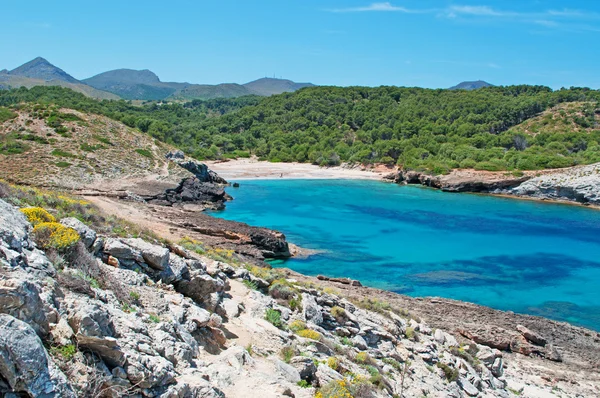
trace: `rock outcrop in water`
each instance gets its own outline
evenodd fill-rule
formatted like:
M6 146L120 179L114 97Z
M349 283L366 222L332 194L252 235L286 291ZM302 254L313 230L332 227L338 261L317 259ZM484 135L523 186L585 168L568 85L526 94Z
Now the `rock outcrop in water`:
M533 178L510 191L511 194L536 198L541 199L572 201L585 204L600 205L600 164L572 168Z
M0 199L0 394L24 394L47 397L97 396L190 397L227 397L265 396L313 397L318 387L326 398L335 391L366 397L414 396L475 397L511 397L516 390L527 397L550 393L552 386L533 383L519 372L525 359L516 360L504 352L473 342L459 344L460 335L450 330L434 329L411 313L371 298L353 302L338 295L289 278L279 271L224 263L188 251L176 245L99 234L66 218L63 223L75 227L82 240L59 257L51 250L47 253L36 248L29 223L17 209ZM539 347L549 344L546 338L524 327L517 327L520 336ZM563 396L587 395L595 387L564 384L560 385Z
M580 166L564 169L544 171L542 175L535 176L535 172L527 172L524 176L514 177L509 173L460 170L456 170L447 175L433 175L426 172L410 170L401 170L388 174L385 179L401 184L418 184L450 192L473 192L512 195L531 198L547 200L570 201L585 204L600 205L600 163L586 166Z
M410 170L400 170L386 176L386 179L401 184L418 184L438 189L449 192L466 192L497 193L506 192L511 189L520 185L532 177L524 176L523 177L501 176L495 175L494 178L486 178L476 173L468 174L459 172L447 175L433 175L426 172Z

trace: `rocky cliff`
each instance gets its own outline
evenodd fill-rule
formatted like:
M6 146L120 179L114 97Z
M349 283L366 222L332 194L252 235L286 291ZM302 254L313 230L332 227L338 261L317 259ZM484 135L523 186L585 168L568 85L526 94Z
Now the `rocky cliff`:
M470 170L455 170L447 175L433 175L426 172L410 170L401 170L388 174L384 179L401 184L418 184L450 192L472 192L511 195L536 199L573 202L592 205L600 205L600 163L561 169L546 170L542 172L532 171L525 172L522 176L515 176L507 172L490 172Z
M88 225L103 225L88 203L62 196L33 196L0 185L0 251L0 393L46 397L102 396L185 397L307 397L316 396L391 397L436 396L443 397L542 396L556 390L563 396L590 395L599 392L593 376L573 386L568 377L548 383L539 378L545 370L524 371L528 356L510 354L511 347L490 347L492 341L479 335L432 328L409 308L402 309L373 298L352 301L314 283L287 277L280 271L251 265L217 251L218 257L191 246L184 247L137 232L123 237L122 227L101 232ZM518 330L520 344L536 352L556 354L541 360L547 367L563 358L550 340L524 327ZM46 205L46 209L26 207L33 199ZM60 215L78 212L79 219Z
M600 205L600 164L596 164L572 168L559 171L533 178L516 187L510 191L511 194L541 199L556 200L563 200L576 202L584 204Z

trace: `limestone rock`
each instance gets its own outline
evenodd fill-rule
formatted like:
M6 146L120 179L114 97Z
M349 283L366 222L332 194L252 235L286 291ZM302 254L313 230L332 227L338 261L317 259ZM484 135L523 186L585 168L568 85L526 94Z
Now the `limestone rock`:
M314 296L304 293L302 295L303 317L306 322L311 322L319 326L323 321L323 316L320 308Z
M0 312L11 315L18 319L27 323L42 337L48 333L49 329L49 323L43 310L44 306L40 296L40 290L36 285L28 281L21 279L10 279L8 280L0 280Z
M491 329L474 327L473 329L459 329L459 333L477 343L483 345L501 350L507 350L510 348L513 335L504 329L498 328Z
M128 239L124 239L123 242L137 251L140 252L145 262L151 267L157 270L163 270L168 266L170 253L167 248L160 246L151 244L139 238L130 238Z
M337 380L342 380L343 376L336 371L332 369L328 366L320 363L315 374L315 378L319 386L326 386L329 382Z
M25 323L9 315L0 314L0 374L14 392L26 393L34 397L57 397L75 398L75 394L68 383L65 377L52 362L45 350L41 341L32 328Z
M140 252L134 249L130 246L126 244L119 239L111 238L107 238L104 243L104 252L120 260L132 260L141 262L143 259Z
M96 232L77 219L72 217L71 217L61 219L60 223L75 230L80 235L81 241L85 244L86 248L90 249L94 243L96 239Z
M469 396L474 397L478 396L479 392L477 388L467 379L463 377L459 377L457 381L458 384L462 389Z
M516 329L525 337L525 339L534 344L542 346L546 346L547 340L543 337L537 333L532 331L526 327L522 325L517 325Z
M9 248L20 252L23 248L27 248L30 244L29 242L28 233L31 227L24 214L8 203L0 199L0 241L5 241Z
M58 323L51 325L50 335L52 340L55 344L64 345L70 344L71 340L74 336L74 333L72 329L65 318L60 318Z
M216 279L207 274L203 273L200 271L191 272L189 280L183 280L175 284L177 291L178 291L186 296L191 298L199 304L204 304L210 301L210 294L223 291L225 287L225 283L220 279Z
M312 380L314 378L316 370L317 370L315 365L312 359L307 357L301 356L297 356L290 359L290 365L296 369L299 372L301 379L308 381Z
M278 371L284 378L286 380L294 384L300 382L301 378L299 371L294 367L278 359L274 360L275 366Z

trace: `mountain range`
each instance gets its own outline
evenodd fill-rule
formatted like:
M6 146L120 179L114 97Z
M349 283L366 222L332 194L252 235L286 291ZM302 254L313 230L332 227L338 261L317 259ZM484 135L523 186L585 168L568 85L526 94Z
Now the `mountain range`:
M268 96L295 91L305 87L313 87L313 83L297 83L290 80L264 77L244 84L230 83L225 83L213 85L182 82L162 82L156 74L149 70L118 69L105 72L86 79L79 80L40 56L30 61L10 71L5 69L0 71L0 89L14 88L23 86L29 88L42 85L66 87L94 98L103 99L148 100L182 100L222 98L231 98L249 95ZM452 90L460 89L473 90L494 85L483 81L466 81L450 88Z
M102 99L153 100L184 100L197 99L228 98L249 95L269 96L286 92L292 92L304 87L315 86L310 83L296 83L290 80L270 78L263 78L244 84L228 83L213 85L170 82L162 82L156 74L148 70L119 69L105 72L83 80L78 80L63 70L52 64L43 58L38 57L10 71L6 70L0 71L0 89L4 89L24 86L28 88L41 85L56 85L70 88L91 97Z

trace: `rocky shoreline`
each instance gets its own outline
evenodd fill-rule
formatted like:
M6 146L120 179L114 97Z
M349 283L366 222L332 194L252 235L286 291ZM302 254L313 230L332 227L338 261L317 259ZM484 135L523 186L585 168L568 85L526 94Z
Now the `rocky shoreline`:
M439 299L412 299L363 287L344 280L320 280L298 274L211 259L180 246L141 239L101 235L74 218L59 219L61 225L73 229L79 239L58 262L50 249L40 250L40 238L30 225L41 217L42 210L21 211L0 198L0 393L50 397L98 396L183 397L245 397L250 393L265 397L310 397L335 391L359 397L544 397L553 394L564 397L595 396L600 392L599 372L586 359L598 357L598 333L555 323L563 332L542 328L524 318L506 318L520 323L509 329L492 318L470 313L476 306ZM461 324L460 331L443 324L444 320ZM591 344L573 352L573 347L585 341ZM566 334L578 331L570 345ZM500 343L507 337L511 342L507 348ZM589 355L576 359L585 348ZM554 356L538 354L550 351Z
M456 170L447 175L433 175L425 172L410 170L400 170L387 174L383 179L400 184L416 184L434 188L447 192L465 192L482 193L530 199L568 203L575 203L590 206L600 206L600 163L586 166L580 166L564 169L548 170L541 173L528 172L521 176L514 176L510 173L498 172L483 172L471 170Z

